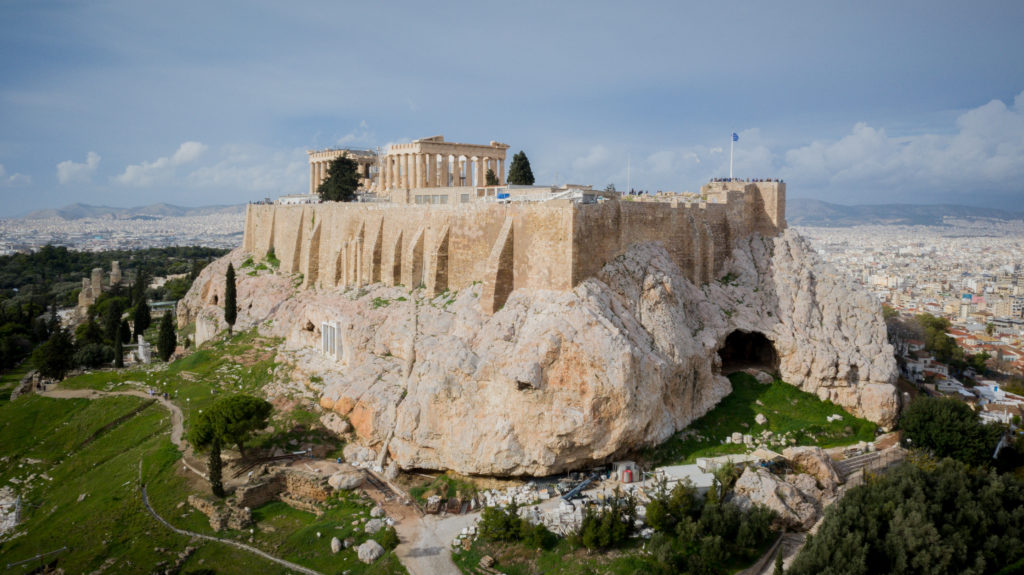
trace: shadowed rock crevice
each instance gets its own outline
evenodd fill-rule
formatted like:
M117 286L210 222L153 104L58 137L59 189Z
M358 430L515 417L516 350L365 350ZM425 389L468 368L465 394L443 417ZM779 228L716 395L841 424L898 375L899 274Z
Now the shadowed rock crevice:
M718 353L721 360L721 373L726 375L749 368L759 369L770 373L777 374L779 370L779 357L774 345L763 333L735 330L728 335Z

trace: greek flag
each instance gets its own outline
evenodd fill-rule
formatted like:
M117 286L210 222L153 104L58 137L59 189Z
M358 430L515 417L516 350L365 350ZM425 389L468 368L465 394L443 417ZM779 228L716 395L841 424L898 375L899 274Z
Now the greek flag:
M738 134L734 132L732 135L732 141L734 142L738 141Z

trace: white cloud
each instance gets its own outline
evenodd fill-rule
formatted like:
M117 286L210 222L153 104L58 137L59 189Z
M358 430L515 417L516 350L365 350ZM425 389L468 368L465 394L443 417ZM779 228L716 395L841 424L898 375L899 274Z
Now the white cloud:
M300 193L308 189L309 181L309 165L305 150L270 150L234 147L224 149L224 158L214 164L200 167L191 172L185 180L189 187L207 189L248 191L271 196Z
M93 174L97 168L101 158L97 153L90 151L87 156L86 163L77 163L71 160L67 160L57 164L57 175L59 183L64 184L75 182L89 182Z
M31 184L32 180L31 176L19 173L15 173L8 176L5 167L0 163L0 185L7 187L14 187L23 186Z
M374 133L369 130L366 120L360 122L359 126L354 130L340 137L336 140L336 144L340 147L360 145L358 146L367 146L376 140Z
M801 187L850 191L915 193L932 191L948 193L963 191L1009 192L1019 190L1024 174L1024 92L1020 92L1011 108L997 99L958 116L953 133L936 133L905 137L892 137L883 129L858 122L847 135L835 141L815 141L808 145L787 151L780 172L787 180L798 182ZM871 201L885 200L885 194L880 192Z
M167 180L173 176L175 167L196 161L206 150L207 146L199 142L193 141L188 141L181 144L171 157L162 157L150 162L127 166L124 172L115 178L121 184L140 187L149 186L159 181Z

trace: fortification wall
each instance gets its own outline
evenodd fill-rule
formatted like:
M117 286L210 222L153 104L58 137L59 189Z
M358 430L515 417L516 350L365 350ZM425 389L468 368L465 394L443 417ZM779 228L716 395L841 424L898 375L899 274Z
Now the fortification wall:
M483 281L481 304L488 313L500 308L511 291L519 288L569 290L638 242L660 242L692 282L705 283L718 276L736 241L757 232L772 237L784 229L784 183L734 183L705 185L703 203L606 201L589 205L561 199L537 203L478 203L445 205L331 203L302 205L249 205L244 240L246 251L263 258L272 248L283 272L304 274L304 286L325 289L356 287L373 283L427 288L429 296Z
M249 205L244 243L246 251L263 258L272 248L285 273L303 273L305 286L322 288L355 287L372 283L426 287L430 294L466 287L475 281L506 285L509 292L514 288L571 289L571 259L572 203L566 201L541 204L509 204L481 203L455 206L375 204ZM509 252L519 257L500 257Z

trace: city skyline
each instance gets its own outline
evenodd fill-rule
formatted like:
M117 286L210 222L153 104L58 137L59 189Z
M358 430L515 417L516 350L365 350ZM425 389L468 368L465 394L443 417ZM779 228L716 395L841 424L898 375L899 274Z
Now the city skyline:
M100 5L15 3L1 7L0 154L0 218L77 202L128 207L160 202L189 206L238 203L306 190L308 186L307 148L376 147L439 134L463 142L501 141L528 154L539 184L575 183L649 190L696 191L707 178L728 175L730 136L736 131L736 177L784 177L792 195L839 203L952 203L1018 209L1024 201L1024 72L1014 61L1024 44L1016 29L1024 7L1013 2L864 4L836 8L791 2L707 7L644 2L624 11L621 4L422 5L410 3L282 6L271 3L157 5L115 2Z

